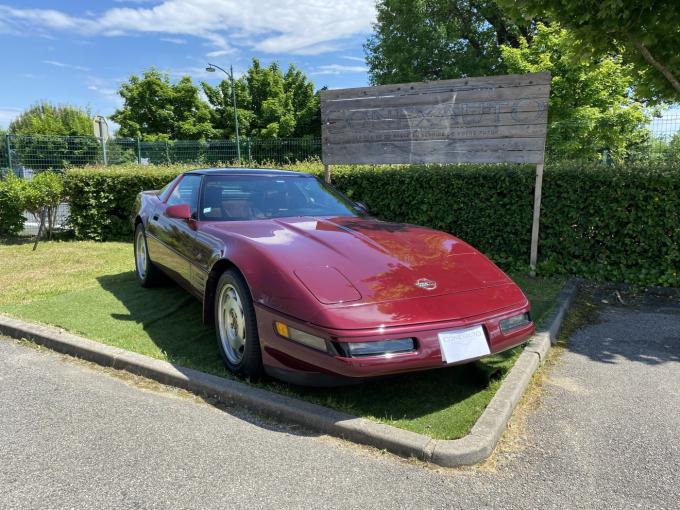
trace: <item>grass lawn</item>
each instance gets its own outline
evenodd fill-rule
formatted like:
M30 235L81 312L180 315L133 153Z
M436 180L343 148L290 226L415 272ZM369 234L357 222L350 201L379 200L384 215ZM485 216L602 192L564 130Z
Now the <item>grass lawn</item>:
M201 325L201 304L175 285L154 289L143 289L137 284L133 270L132 244L123 243L69 242L42 242L33 253L31 243L0 245L0 312L30 321L54 325L101 342L225 377L231 377L220 361L213 329ZM519 354L519 348L473 364L396 377L354 386L324 390L300 388L269 380L258 383L262 387L308 400L359 416L442 439L453 439L466 435L493 396L503 377ZM534 319L541 320L550 308L564 280L513 275L532 302Z

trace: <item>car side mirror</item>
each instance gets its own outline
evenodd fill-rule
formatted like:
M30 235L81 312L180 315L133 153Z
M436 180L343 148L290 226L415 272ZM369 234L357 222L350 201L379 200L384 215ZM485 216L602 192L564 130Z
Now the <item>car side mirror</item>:
M356 207L363 213L365 214L369 214L369 210L367 206L362 202L355 202Z
M165 213L170 218L174 218L178 219L187 220L191 219L191 209L189 204L175 204L167 207Z

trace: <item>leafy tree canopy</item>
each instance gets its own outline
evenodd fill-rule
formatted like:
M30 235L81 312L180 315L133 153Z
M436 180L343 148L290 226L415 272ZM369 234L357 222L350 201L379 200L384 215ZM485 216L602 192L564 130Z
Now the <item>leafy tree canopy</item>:
M574 38L580 42L579 49L586 59L620 52L625 62L631 64L636 80L636 94L651 101L680 101L680 53L677 48L680 37L680 2L674 0L497 0L499 5L506 9L517 19L540 15L559 23L573 32Z
M373 84L383 84L416 81L431 79L502 74L506 71L500 53L500 45L517 47L521 37L530 41L534 23L530 21L517 24L510 21L493 0L379 0L377 4L377 21L374 26L375 33L364 46L370 79Z
M547 146L549 153L563 157L596 159L599 153L606 150L614 159L624 159L631 150L648 139L649 130L644 127L650 119L645 108L631 96L630 91L635 81L632 65L623 63L620 56L591 57L583 58L581 54L580 42L575 34L554 24L549 28L539 23L531 45L522 39L518 48L502 47L502 57L510 73L523 73L549 71L552 75Z
M20 135L49 135L72 136L92 136L93 132L92 121L88 112L77 107L65 105L61 106L52 105L46 102L40 102L23 112L9 124L9 133Z
M244 136L254 136L267 138L286 137L318 136L320 132L319 94L314 92L314 84L299 70L292 64L284 74L276 62L263 67L258 59L253 59L252 64L245 74L235 81L235 91L240 134ZM212 120L214 127L220 131L222 136L229 137L234 135L234 127L231 81L225 78L216 88L204 82L202 86L205 94L212 107Z
M210 120L210 111L208 105L200 98L198 87L193 84L190 77L185 76L177 83L171 83L169 76L154 69L144 71L142 78L132 74L129 80L121 85L119 92L125 104L112 115L111 119L120 124L119 136L128 137L140 137L147 140L161 139L204 139L212 137L214 133Z

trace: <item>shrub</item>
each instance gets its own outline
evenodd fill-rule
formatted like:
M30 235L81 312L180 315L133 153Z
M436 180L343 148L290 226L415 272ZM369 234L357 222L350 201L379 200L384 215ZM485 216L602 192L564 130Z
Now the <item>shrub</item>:
M189 168L180 165L163 167L153 166L123 165L114 167L96 167L68 170L65 177L66 194L69 198L71 212L69 222L77 238L103 241L108 240L118 240L131 238L130 216L136 195L143 190L159 189L169 182L177 175Z
M4 178L0 178L0 237L12 237L17 235L22 231L25 220L23 214L26 195L27 185L26 181L15 176L12 172L8 172Z
M39 172L26 187L26 191L24 205L25 210L33 214L37 221L41 222L43 209L47 209L45 218L47 231L51 237L56 217L57 209L64 197L64 184L62 175L51 171Z
M539 250L539 271L543 274L565 273L642 284L680 285L680 167L647 165L616 167L568 162L548 165L545 170ZM528 268L535 168L530 166L505 165L387 166L332 166L333 183L353 199L366 203L372 214L387 220L419 224L450 232L475 246L506 269ZM72 223L79 238L106 240L132 237L129 221L135 195L143 189L158 189L187 167L131 167L72 170L67 173L67 190L71 199ZM324 169L317 160L294 165L290 168L321 175Z

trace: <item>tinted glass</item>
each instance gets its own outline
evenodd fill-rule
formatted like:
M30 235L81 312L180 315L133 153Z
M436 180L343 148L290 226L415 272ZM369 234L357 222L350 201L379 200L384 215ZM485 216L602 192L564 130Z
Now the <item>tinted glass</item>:
M169 193L170 189L174 184L178 177L171 181L158 191L158 195L160 200L164 202L166 199Z
M201 219L212 221L250 220L283 217L306 216L357 216L359 212L351 201L332 188L325 185L314 177L282 176L248 176L238 175L230 176L206 176L201 208Z
M167 201L167 205L186 204L190 204L192 215L196 215L198 207L198 201L201 179L201 175L185 175L177 186L174 188Z

